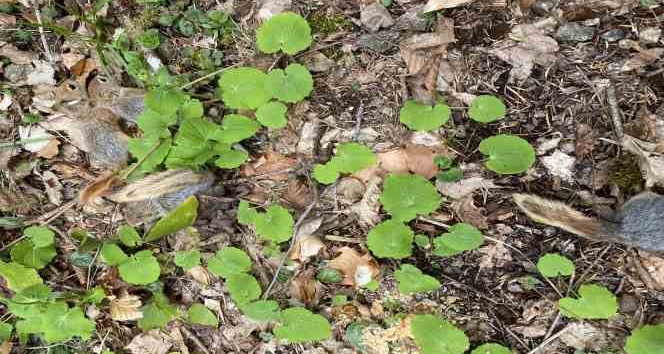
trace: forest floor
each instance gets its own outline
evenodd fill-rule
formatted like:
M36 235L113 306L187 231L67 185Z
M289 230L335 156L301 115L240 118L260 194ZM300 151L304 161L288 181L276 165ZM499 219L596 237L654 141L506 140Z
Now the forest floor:
M632 196L663 179L661 172L641 175L650 160L641 159L620 145L623 134L662 145L664 141L664 25L664 4L655 0L271 0L160 0L156 1L0 0L0 259L7 262L26 225L45 225L55 232L57 256L38 273L55 292L81 292L100 286L109 298L84 308L97 329L89 340L74 339L55 346L35 336L22 343L14 336L0 347L1 354L30 352L235 353L415 353L420 351L403 325L408 314L434 313L452 322L468 336L471 349L485 342L499 343L517 353L621 353L627 336L642 325L664 323L664 260L618 244L593 242L528 219L514 204L510 195L524 192L562 201L591 216L606 216ZM199 193L198 218L193 226L141 247L157 253L162 275L157 285L137 286L120 280L117 269L95 259L77 260L83 242L74 235L83 230L100 244L113 238L121 224L149 228L135 220L157 211L114 202L104 197L110 185L98 186L113 170L94 149L108 148L88 141L85 122L95 121L86 110L70 113L77 128L47 123L63 114L60 105L84 97L94 76L106 76L116 85L107 90L150 89L152 71L161 66L185 82L186 93L202 101L207 118L218 123L228 110L216 95L218 74L226 67L252 66L266 71L293 62L303 63L313 74L314 89L306 99L289 107L287 128L262 131L242 142L250 160L238 169L207 168L214 174L214 186ZM416 246L411 256L400 260L373 257L366 244L366 234L387 215L378 202L383 175L349 175L330 185L317 184L311 166L329 160L335 144L352 141L368 146L395 169L421 175L435 183L444 201L434 213L408 223L415 233L431 238L447 232L446 225L463 222L476 226L486 237L482 247L451 257L438 257L426 243ZM287 344L272 335L273 323L250 321L230 298L224 281L208 273L192 275L173 265L174 252L197 248L205 261L227 245L245 250L253 262L251 271L264 291L282 306L302 306L325 317L332 324L332 337L319 343ZM142 331L134 320L123 321L112 315L112 297L134 296L138 312L160 290L172 305L184 311L194 303L202 303L219 318L219 327L191 324L179 317L160 329ZM255 46L255 32L263 19L282 11L296 12L308 20L314 38L311 47L293 56L260 53ZM262 207L272 202L288 207L297 223L295 241L277 247L258 238L254 230L236 221L240 199ZM534 146L538 159L528 172L502 176L485 168L485 158L477 147L482 140L496 134L517 134ZM618 315L606 320L576 320L560 315L556 303L585 283L601 284L618 297ZM449 123L429 132L412 132L398 120L401 107L409 97L428 102L442 96L453 111ZM407 262L441 282L439 289L416 295L400 294L393 272ZM506 103L507 118L486 125L469 119L465 109L478 94L494 95ZM576 269L572 278L543 278L535 264L546 253L558 253L573 261ZM443 154L464 170L463 178L455 182L436 181L433 157ZM196 16L220 9L231 16L224 24L210 29L197 22ZM317 274L337 261L336 269L351 278L341 283L321 282ZM111 117L112 133L127 137L141 135L135 125ZM368 267L378 286L362 288L355 277L358 267ZM141 35L151 28L158 29L159 46L148 51ZM0 302L0 320L15 324L16 318ZM0 280L0 297L12 297L12 288ZM142 189L146 200L157 186L147 184ZM139 59L131 61L125 52L135 53ZM121 32L129 42L117 44Z

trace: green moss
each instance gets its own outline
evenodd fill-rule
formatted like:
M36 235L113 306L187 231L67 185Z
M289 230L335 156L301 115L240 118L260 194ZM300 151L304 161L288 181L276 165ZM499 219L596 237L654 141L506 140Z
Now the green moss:
M624 190L629 190L638 189L642 182L642 174L639 165L638 159L632 155L623 155L623 156L612 161L609 167L609 181Z
M332 15L318 14L314 14L308 20L313 34L328 35L332 33L352 29L352 24L345 16L340 14Z

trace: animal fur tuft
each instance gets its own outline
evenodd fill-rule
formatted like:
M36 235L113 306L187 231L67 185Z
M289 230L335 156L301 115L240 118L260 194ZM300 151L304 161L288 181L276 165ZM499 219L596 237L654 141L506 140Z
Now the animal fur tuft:
M596 239L605 233L599 220L585 216L580 212L563 203L538 197L538 196L523 194L514 194L513 198L518 207L528 216L535 221L560 228L567 231L587 238Z

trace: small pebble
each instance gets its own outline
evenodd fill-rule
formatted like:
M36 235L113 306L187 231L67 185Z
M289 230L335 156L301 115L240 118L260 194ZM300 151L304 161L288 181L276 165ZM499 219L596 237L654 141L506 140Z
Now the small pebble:
M613 29L603 33L600 37L604 40L608 42L615 42L625 38L626 35L624 31L620 29Z
M652 44L657 43L660 39L662 31L662 29L657 27L650 27L643 29L639 34L639 41L645 44Z
M574 23L567 23L560 26L556 32L555 37L561 41L576 42L583 42L592 40L594 36L595 32L595 28L581 25Z
M558 5L558 0L536 0L531 6L531 11L539 16L546 16L552 12Z

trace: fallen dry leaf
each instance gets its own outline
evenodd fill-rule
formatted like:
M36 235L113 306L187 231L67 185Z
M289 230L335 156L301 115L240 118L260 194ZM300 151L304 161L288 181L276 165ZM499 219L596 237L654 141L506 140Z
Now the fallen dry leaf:
M12 26L16 24L16 18L15 16L3 13L0 13L0 26Z
M357 217L360 224L365 227L373 227L382 219L379 213L381 206L381 204L379 200L381 192L382 176L374 175L369 177L365 184L365 192L360 201L351 206L350 211Z
M640 167L646 183L646 188L649 188L664 180L664 154L658 153L656 151L658 144L647 142L625 134L622 141L622 145L625 149L634 154L639 158Z
M320 299L322 289L320 284L315 278L315 269L311 268L300 273L292 278L290 285L290 293L291 297L298 300L308 307L317 305Z
M37 153L43 149L48 145L51 140L55 138L54 136L48 133L44 127L37 125L19 125L19 136L21 140L36 140L36 141L24 144L23 148L33 153Z
M438 167L434 162L435 157L442 154L447 151L442 147L432 147L428 146L411 144L404 148L381 153L378 153L379 168L391 173L404 173L411 172L422 176L429 180L436 175L438 171Z
M439 191L445 196L455 199L460 199L475 192L476 190L483 189L499 188L499 186L495 185L492 180L486 179L482 177L468 177L456 182L445 182L437 181L436 185Z
M142 305L142 303L139 296L134 295L130 295L124 292L117 298L114 296L109 296L110 302L110 317L115 321L129 321L136 320L143 318L143 314L139 309Z
M0 354L10 354L12 350L13 346L13 342L11 341L5 341L0 344Z
M0 50L1 56L9 59L12 63L22 65L26 65L30 64L34 61L38 60L39 54L35 52L23 51L18 48L12 44L5 42L0 41Z
M607 329L594 326L594 325L588 322L574 322L567 325L560 336L560 340L568 346L580 350L590 350L594 352L598 352L607 347L611 344L611 339L607 330Z
M59 153L59 149L60 141L57 139L53 139L47 142L49 143L36 153L36 157L41 157L46 159L50 159L54 157Z
M368 253L362 254L349 247L344 247L339 250L339 255L328 262L328 266L341 272L343 278L341 284L353 286L361 286L367 284L378 276L379 272L378 264L372 256Z
M475 206L473 200L472 195L469 194L460 199L453 202L451 206L456 215L461 221L472 225L480 229L488 229L487 217L482 214L483 208L479 208Z
M110 172L103 175L96 180L84 187L79 194L79 204L86 204L99 197L106 195L110 189L118 180L114 173Z
M194 266L193 268L189 269L186 273L192 277L195 280L200 283L205 285L209 285L211 281L211 277L208 271L204 267L200 266Z
M443 9L453 8L473 2L475 0L429 0L425 6L422 12L428 12L437 11Z
M577 123L576 126L575 153L576 159L580 159L591 154L594 148L596 140L595 132L592 127L586 124L581 123Z
M652 48L648 49L642 50L636 53L629 59L624 63L621 69L624 72L638 70L657 61L664 53L664 48Z
M164 333L159 330L150 330L134 337L126 348L128 350L133 354L166 354L172 346L171 339Z
M656 288L652 290L664 290L664 258L644 251L638 251L640 257L640 261L652 281L651 283Z
M293 251L290 256L290 259L296 261L303 263L309 260L308 259L317 255L325 246L318 236L312 235L305 235L297 240Z

